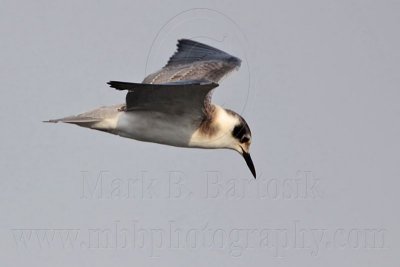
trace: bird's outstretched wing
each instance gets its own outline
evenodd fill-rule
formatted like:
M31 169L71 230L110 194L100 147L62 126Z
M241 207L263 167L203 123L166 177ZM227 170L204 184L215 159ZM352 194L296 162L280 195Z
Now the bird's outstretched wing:
M241 61L240 59L213 47L188 39L182 39L178 41L177 50L162 69L146 77L142 83L134 83L111 81L108 84L113 88L120 90L127 90L125 111L138 110L150 110L178 114L186 113L202 117L208 116L212 110L210 101L212 89L218 86L218 82L223 77L236 68L240 67Z
M218 84L206 81L198 80L192 80L190 81L181 81L162 84L131 83L127 82L112 81L108 82L111 87L120 90L127 90L129 91L126 96L126 111L137 110L148 110L174 114L188 114L201 118L207 113L209 103L208 96L209 92L214 88L218 86Z
M210 82L217 83L226 75L233 70L239 68L241 63L240 59L213 47L188 39L182 39L178 41L177 50L162 69L154 73L147 76L143 81L143 83L152 84L161 84L178 81L189 80L205 80Z

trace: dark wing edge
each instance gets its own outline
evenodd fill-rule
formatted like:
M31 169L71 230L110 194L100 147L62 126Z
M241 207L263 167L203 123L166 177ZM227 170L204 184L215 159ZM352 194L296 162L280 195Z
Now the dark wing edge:
M241 64L241 60L238 58L218 49L205 44L201 43L188 39L179 39L177 45L177 50L170 58L168 62L164 67L165 68L180 65L191 64L200 61L209 61L211 60L222 61L230 65L235 68L239 68Z
M214 88L219 86L219 84L214 82L211 82L207 80L184 80L180 81L176 81L167 83L158 84L136 83L128 82L114 81L110 81L106 83L111 87L117 90L127 90L132 91L136 89L140 89L159 88L159 89L166 88L178 87L197 86L203 86L210 87Z

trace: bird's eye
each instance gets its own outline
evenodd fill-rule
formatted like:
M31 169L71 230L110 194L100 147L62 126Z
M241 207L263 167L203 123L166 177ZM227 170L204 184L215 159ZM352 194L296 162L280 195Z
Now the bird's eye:
M249 137L245 136L243 136L240 140L241 143L245 143L249 141Z

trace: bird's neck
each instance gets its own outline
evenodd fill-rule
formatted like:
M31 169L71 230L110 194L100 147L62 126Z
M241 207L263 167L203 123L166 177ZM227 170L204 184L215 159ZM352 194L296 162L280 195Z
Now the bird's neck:
M209 112L208 116L203 120L199 128L193 134L189 142L189 147L212 148L229 148L231 131L233 119L229 112L223 108L217 105L212 104L211 112Z

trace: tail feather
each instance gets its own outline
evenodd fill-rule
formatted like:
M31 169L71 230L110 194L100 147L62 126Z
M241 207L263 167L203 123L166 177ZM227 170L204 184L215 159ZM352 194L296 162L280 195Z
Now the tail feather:
M59 122L76 124L91 123L95 123L100 121L102 120L98 118L84 117L78 115L76 116L71 116L63 118L57 119L52 119L45 121L42 122L47 123L57 123Z
M118 115L123 104L119 105L103 107L87 112L78 115L72 116L56 119L52 119L42 122L49 123L57 123L59 122L73 124L83 127L99 130L106 131L111 131L115 129L118 119Z

